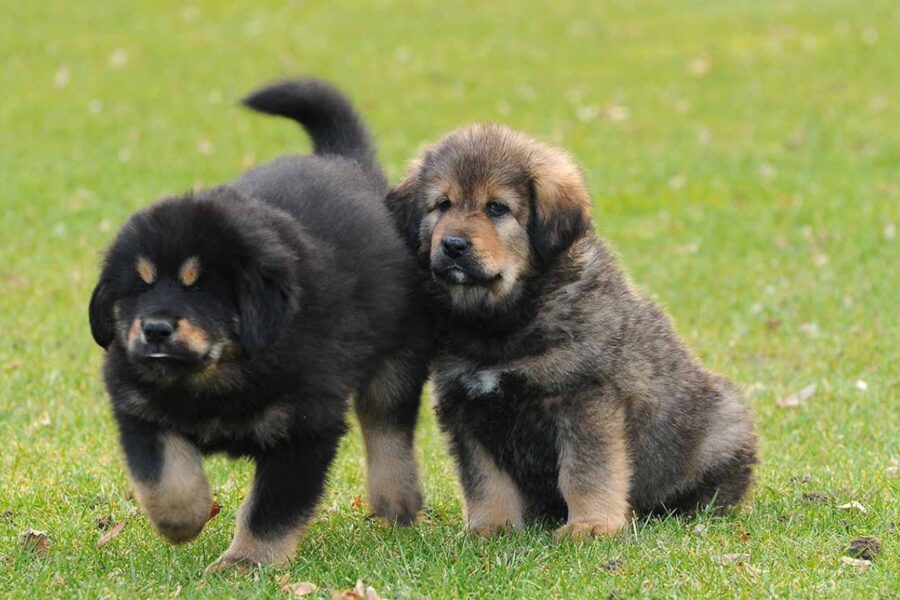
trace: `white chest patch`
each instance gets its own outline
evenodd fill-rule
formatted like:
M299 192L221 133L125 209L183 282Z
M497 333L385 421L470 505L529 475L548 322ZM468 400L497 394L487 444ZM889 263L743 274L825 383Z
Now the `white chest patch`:
M464 381L464 386L471 397L478 397L488 395L498 390L500 377L498 372L493 370L483 370L481 371L476 371L471 377L467 377Z

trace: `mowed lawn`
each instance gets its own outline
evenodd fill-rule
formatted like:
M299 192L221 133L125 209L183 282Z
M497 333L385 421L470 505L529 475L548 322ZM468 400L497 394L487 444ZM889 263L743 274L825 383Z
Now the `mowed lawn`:
M361 579L386 598L707 597L896 597L900 584L900 239L900 6L893 0L803 2L774 0L502 3L293 2L274 8L213 2L0 2L0 514L0 597L280 597L279 579L314 582L320 599ZM414 529L396 529L368 518L360 437L354 425L333 468L329 490L291 568L204 577L201 571L227 547L251 472L250 464L213 458L207 464L221 512L194 544L171 548L154 534L132 500L99 372L103 352L91 341L86 310L101 251L130 212L162 196L231 179L249 165L310 147L292 123L250 114L235 101L269 78L311 73L331 79L353 96L378 138L381 159L394 182L410 157L445 131L472 121L499 120L569 149L578 158L594 197L597 230L614 246L635 281L666 306L678 328L705 363L736 381L746 391L762 440L756 488L743 509L729 516L639 521L622 538L554 546L549 525L488 542L466 536L454 470L425 398L417 440L428 506ZM867 568L842 561L852 539L865 535L879 537L883 548ZM21 547L20 534L31 528L50 534L46 553ZM121 533L101 548L102 526L126 521ZM778 400L815 385L798 406L781 407Z

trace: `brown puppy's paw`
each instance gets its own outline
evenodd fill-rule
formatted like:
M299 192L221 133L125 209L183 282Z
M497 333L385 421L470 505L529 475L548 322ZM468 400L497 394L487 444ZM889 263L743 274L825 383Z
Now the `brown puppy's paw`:
M373 512L379 517L390 523L394 523L404 526L408 526L414 523L423 504L423 497L416 484L400 489L382 489L373 492L371 502Z
M597 537L604 537L616 535L625 525L624 519L601 519L596 521L574 522L570 522L556 530L554 534L554 541L559 542L568 540L577 541L589 539Z
M511 532L515 529L510 524L506 524L486 523L487 524L471 525L469 527L469 532L478 537L488 539L500 536Z

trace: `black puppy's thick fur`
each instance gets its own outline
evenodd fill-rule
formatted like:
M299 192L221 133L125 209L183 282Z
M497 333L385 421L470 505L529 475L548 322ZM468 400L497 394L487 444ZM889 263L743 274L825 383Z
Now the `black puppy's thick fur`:
M376 514L401 523L412 523L422 502L412 447L421 389L427 376L428 338L417 290L414 260L396 233L383 202L387 189L368 133L348 101L329 85L313 79L276 84L250 95L244 103L255 110L291 118L304 126L315 144L315 156L286 156L254 169L230 184L162 201L131 216L108 251L89 308L93 337L107 351L104 374L137 499L160 533L175 544L195 538L208 519L211 497L201 461L204 454L219 452L256 461L253 489L240 509L234 541L215 566L237 563L272 563L290 560L324 487L327 472L344 431L349 398L353 393L366 444L370 501Z

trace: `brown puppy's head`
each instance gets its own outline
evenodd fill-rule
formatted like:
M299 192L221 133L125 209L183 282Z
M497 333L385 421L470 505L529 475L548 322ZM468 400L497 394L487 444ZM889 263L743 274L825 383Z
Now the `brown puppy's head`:
M295 271L295 256L279 226L280 213L226 188L217 188L197 195L164 200L130 217L107 252L100 278L90 300L89 315L93 337L102 347L122 350L132 371L147 383L168 386L182 383L197 387L220 387L233 368L222 370L265 351L278 340L285 320L295 309L298 293Z
M592 229L590 214L591 203L578 169L563 151L543 144L523 134L498 125L472 125L451 133L413 162L404 179L388 195L388 205L403 229L409 245L430 268L434 278L448 294L451 306L462 313L498 309L515 301L528 278L550 266L577 239Z

